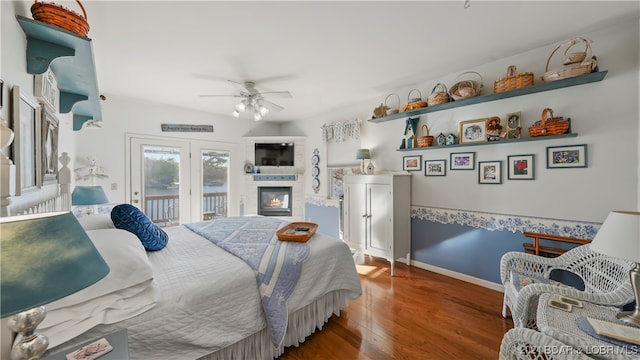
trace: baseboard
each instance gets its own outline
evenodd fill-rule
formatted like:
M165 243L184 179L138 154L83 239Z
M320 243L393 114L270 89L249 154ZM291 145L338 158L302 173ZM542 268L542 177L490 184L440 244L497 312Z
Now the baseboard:
M435 266L420 262L415 260L411 260L411 265L416 267L437 273L451 277L460 280L464 281L500 292L504 292L504 288L503 285L494 283L489 281L471 276Z

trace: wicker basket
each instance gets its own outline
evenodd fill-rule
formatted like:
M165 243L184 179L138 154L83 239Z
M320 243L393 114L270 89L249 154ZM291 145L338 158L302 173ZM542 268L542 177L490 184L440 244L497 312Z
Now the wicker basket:
M495 81L494 86L494 93L498 93L512 90L522 88L528 86L534 85L534 73L529 72L522 74L518 73L515 65L510 65L506 71L505 77L501 79Z
M387 115L391 115L399 113L400 102L400 98L398 94L394 93L388 95L385 99L384 104L388 109L387 110ZM394 96L398 99L397 100L396 105L392 106L388 105L387 103L390 97L391 97Z
M432 106L448 102L450 101L450 97L448 91L446 87L443 83L438 83L433 88L431 93L427 99L427 105Z
M82 16L75 12L53 3L46 3L35 0L34 4L31 7L31 12L34 19L35 20L59 27L77 34L86 37L89 31L89 25L87 21L87 15L83 6L79 0L76 0L81 9L84 16Z
M425 102L422 98L421 92L417 89L413 89L409 92L408 97L408 102L403 108L403 112L406 112L418 109L425 107L427 107L427 102ZM415 98L411 98L411 94L414 92L418 93L419 97Z
M562 117L553 117L553 111L549 108L544 108L541 115L541 120L534 123L529 129L529 135L533 137L565 134L569 130L570 126L570 119L566 119L566 120Z
M474 71L468 71L462 73L456 77L457 82L449 88L449 93L451 97L455 100L460 100L473 97L480 95L481 89L483 87L482 80L482 76L478 73ZM468 79L460 80L467 74L475 75L479 79Z
M421 128L422 132L422 135L417 138L418 146L419 147L428 147L432 145L434 138L434 137L429 135L429 130L426 124L423 124Z
M547 82L559 80L578 76L588 74L596 70L597 66L596 57L591 55L591 40L579 37L575 38L562 44L558 45L550 55L547 61L545 72L542 77L543 81ZM549 66L551 59L556 52L563 46L567 46L563 60L564 65L556 69L549 71ZM571 53L567 55L568 50L574 45L580 42L584 42L586 47L584 54L584 56L580 53ZM581 58L584 60L576 61Z

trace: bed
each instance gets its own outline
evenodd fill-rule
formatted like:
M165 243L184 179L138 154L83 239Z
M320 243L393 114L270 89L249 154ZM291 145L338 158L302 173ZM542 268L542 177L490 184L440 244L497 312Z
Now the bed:
M286 347L299 345L309 335L322 327L333 314L338 315L349 301L360 296L362 291L350 249L346 244L338 239L317 233L305 243L279 242L289 247L305 245L307 251L295 256L294 266L301 267L296 283L291 268L283 267L273 272L287 279L260 283L255 267L263 268L265 264L247 262L228 251L243 241L250 243L245 236L231 245L229 227L239 227L273 238L272 243L280 241L275 238L275 230L288 223L275 218L259 216L222 218L196 223L164 228L168 238L167 246L157 251L146 251L135 234L115 227L107 214L78 219L111 268L110 274L94 285L68 297L47 305L48 315L38 330L50 338L50 353L70 349L79 341L99 337L124 328L128 331L129 354L131 359L272 359L281 355ZM271 291L270 302L277 303L275 308L266 306L265 291ZM216 241L209 238L211 232L227 236ZM289 293L277 289L280 281L290 288Z

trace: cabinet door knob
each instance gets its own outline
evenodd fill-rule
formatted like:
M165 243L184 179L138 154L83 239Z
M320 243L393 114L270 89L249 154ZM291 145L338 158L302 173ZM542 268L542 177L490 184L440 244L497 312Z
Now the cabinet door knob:
M363 218L367 218L369 216L367 214L363 214L362 216Z

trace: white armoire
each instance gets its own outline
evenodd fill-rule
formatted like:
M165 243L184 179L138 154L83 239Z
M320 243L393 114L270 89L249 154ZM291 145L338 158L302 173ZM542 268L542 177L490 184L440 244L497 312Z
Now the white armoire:
M389 173L387 174L363 175L346 175L344 181L344 240L355 252L385 258L391 263L391 275L393 276L395 259L404 258L408 266L410 262L411 223L410 212L411 188L411 175L407 173Z

